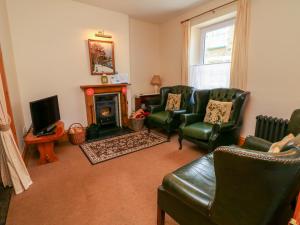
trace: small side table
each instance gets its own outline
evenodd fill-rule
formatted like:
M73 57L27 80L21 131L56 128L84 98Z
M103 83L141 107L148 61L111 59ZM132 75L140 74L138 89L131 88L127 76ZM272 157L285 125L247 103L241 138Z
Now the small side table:
M156 94L155 93L151 94L141 94L135 97L135 110L137 110L141 108L142 104L145 104L146 110L147 111L149 111L148 107L150 106L148 105L159 105L160 103L160 94Z
M65 133L64 127L64 123L62 121L58 121L56 124L55 133L50 135L37 137L33 134L32 130L24 137L24 141L26 145L29 145L36 144L39 152L40 154L39 164L41 164L50 163L58 160L58 158L55 154L54 149L54 142L60 139Z

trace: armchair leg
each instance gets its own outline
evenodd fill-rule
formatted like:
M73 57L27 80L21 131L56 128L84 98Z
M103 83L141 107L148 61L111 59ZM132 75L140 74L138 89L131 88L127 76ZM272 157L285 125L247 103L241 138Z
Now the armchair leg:
M160 209L158 205L157 210L157 225L164 225L165 223L165 212L161 209Z
M179 150L182 150L182 140L183 138L179 135L178 139L179 145Z

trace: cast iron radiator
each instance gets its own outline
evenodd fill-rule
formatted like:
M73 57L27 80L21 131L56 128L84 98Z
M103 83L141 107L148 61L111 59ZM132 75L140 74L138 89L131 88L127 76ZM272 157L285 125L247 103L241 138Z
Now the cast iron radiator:
M268 116L267 116L260 115L256 117L256 121L255 136L261 138L262 138L271 142L276 142L280 140L286 135L288 124L288 120L286 120L279 118Z

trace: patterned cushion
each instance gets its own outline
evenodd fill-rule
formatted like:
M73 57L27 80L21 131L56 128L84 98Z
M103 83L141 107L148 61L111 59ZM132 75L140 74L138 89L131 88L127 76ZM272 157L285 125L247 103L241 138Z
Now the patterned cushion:
M268 152L275 153L280 153L284 146L294 139L296 137L292 134L288 134L288 135L284 137L281 141L276 142L272 144Z
M209 100L209 102L206 109L206 114L204 120L204 122L211 123L211 124L222 123L227 123L229 120L232 106L232 102L222 102L213 100Z
M167 111L171 111L178 110L180 109L181 95L182 94L175 94L169 93L168 96L167 102L165 110Z
M282 147L281 152L289 150L293 148L296 148L300 150L300 134L299 134L291 140Z
M188 86L179 85L171 87L170 93L177 94L181 94L181 109L189 109L187 108L191 106L191 97L193 92L193 88Z

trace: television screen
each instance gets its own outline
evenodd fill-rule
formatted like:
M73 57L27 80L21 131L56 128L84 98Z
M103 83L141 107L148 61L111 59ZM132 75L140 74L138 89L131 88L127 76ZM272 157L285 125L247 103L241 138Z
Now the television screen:
M34 134L37 134L41 132L58 121L60 120L60 115L57 95L55 96L54 96L42 99L36 101L30 102L30 108L32 121L33 131Z

